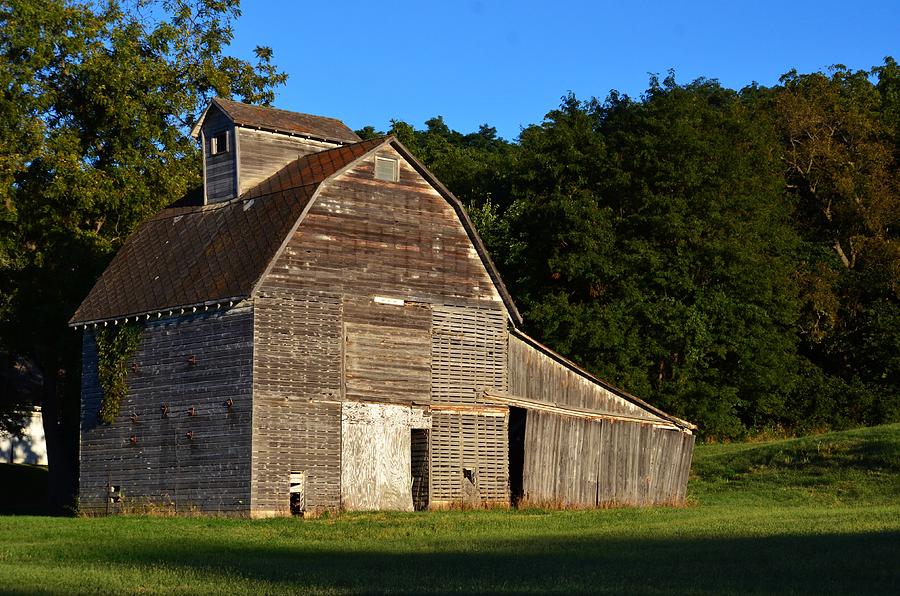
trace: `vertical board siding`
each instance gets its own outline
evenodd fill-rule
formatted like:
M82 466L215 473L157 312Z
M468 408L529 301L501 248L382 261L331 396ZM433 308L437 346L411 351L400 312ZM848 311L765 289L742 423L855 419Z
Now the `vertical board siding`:
M541 351L509 333L509 392L514 395L545 403L589 409L611 414L625 415L650 421L663 421L660 417L617 395L560 363Z
M336 508L340 505L341 361L341 300L339 295L282 288L277 285L265 285L255 301L254 342L254 405L252 503L254 516L287 514L289 505L289 480L291 472L306 472L306 501L308 509Z
M483 503L509 503L508 440L507 435L508 415L434 411L432 415L432 435L431 450L432 454L430 495L432 503L448 504L461 502L475 505ZM476 478L474 494L467 489L467 481L464 476L464 468L474 471Z
M338 144L324 142L249 128L239 127L236 134L239 144L240 194L244 193L275 173L289 163L303 156L338 146Z
M247 513L250 508L250 492L252 310L245 307L222 312L148 322L133 360L137 367L128 374L128 395L123 399L118 417L110 426L99 422L98 415L102 395L97 374L96 346L93 332L85 332L83 341L82 414L80 481L80 508L87 512L104 513L107 509L107 483L120 487L125 499L108 509L113 512L146 506L179 512L189 511ZM161 404L168 404L168 418L162 415ZM234 400L231 410L225 405L228 399ZM188 363L189 356L196 358L196 364ZM186 438L188 430L193 433L193 440Z
M537 410L529 410L526 425L523 483L525 498L534 503L550 503L588 507L670 505L683 505L694 440L693 435L647 423L595 419L563 415Z

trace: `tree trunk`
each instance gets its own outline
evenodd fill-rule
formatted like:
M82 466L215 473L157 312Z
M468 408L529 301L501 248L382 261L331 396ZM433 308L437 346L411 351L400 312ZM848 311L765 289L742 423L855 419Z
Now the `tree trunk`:
M834 242L833 247L837 253L845 267L845 268L850 269L851 267L851 261L846 255L841 245L839 240L836 239Z
M43 371L42 412L48 459L48 512L54 515L72 514L75 510L77 487L78 420L72 421L71 408L64 407L60 384L64 387L67 383L60 383L58 368L45 362L40 364Z

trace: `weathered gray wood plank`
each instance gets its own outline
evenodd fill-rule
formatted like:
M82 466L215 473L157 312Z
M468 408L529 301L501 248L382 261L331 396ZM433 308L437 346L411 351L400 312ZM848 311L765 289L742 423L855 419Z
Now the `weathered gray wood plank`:
M133 361L136 367L128 376L129 393L122 402L119 417L109 426L97 421L102 396L97 375L97 360L93 334L86 331L83 342L82 419L80 484L80 506L86 513L107 511L107 483L120 487L125 498L109 510L148 505L167 510L247 513L250 507L251 383L251 345L252 311L244 307L229 311L148 322ZM161 405L168 404L168 417L162 416ZM234 403L229 410L225 402L230 399ZM193 440L187 438L188 431L193 432ZM193 355L197 364L187 362Z

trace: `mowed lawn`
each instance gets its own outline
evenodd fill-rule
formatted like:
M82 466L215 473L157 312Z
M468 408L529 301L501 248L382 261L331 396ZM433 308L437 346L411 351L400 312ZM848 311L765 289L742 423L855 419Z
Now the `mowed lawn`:
M0 517L0 593L192 593L501 592L656 594L842 593L847 594L900 594L900 424L784 441L697 447L690 488L690 506L678 509L624 509L593 511L462 511L403 514L347 514L310 520L288 519L266 520L131 517L93 518Z

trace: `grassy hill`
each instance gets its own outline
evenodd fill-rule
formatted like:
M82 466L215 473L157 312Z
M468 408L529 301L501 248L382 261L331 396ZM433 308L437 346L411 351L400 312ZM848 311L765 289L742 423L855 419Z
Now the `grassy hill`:
M900 423L777 441L707 445L698 445L695 452L689 489L691 498L703 505L724 504L729 506L778 503L784 504L828 506L876 505L900 502Z
M291 591L316 593L407 592L583 592L617 594L770 594L817 593L897 594L900 587L900 492L897 482L900 424L784 441L698 446L689 492L693 505L684 508L575 511L460 511L405 514L346 514L312 520L130 517L59 519L28 517L0 517L0 593L140 592L159 593L258 593Z

